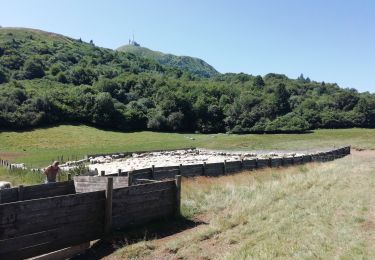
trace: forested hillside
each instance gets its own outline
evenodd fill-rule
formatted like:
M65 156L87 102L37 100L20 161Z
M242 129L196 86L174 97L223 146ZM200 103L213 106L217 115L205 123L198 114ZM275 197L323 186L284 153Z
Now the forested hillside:
M93 42L89 43L59 35L30 29L18 29L0 28L0 127L20 129L58 123L83 123L101 127L128 131L137 130L188 131L211 132L295 132L318 128L375 127L375 98L373 94L359 93L353 89L341 89L335 84L311 81L302 77L295 80L282 75L271 73L263 77L244 74L221 74L207 78L198 76L188 71L164 66L151 59L146 59L134 54L97 47Z

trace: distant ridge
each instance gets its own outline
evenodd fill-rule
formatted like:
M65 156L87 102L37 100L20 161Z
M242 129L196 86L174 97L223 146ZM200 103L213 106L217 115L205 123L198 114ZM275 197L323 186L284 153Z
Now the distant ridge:
M176 67L182 70L187 71L199 76L204 77L212 77L220 74L215 68L207 63L201 59L187 56L179 56L171 54L166 54L158 51L154 51L144 47L133 45L135 44L128 44L130 45L125 45L118 48L117 50L122 52L131 53L138 56L156 61L162 65L169 67Z

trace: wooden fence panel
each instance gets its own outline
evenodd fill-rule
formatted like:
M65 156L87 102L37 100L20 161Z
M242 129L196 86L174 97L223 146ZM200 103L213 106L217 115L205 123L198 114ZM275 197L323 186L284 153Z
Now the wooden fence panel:
M2 204L0 206L0 259L25 258L45 253L54 250L99 238L103 235L104 201L104 191L98 191L98 192L68 195Z
M257 168L260 168L269 167L269 159L267 158L265 159L258 159L257 162Z
M226 173L231 173L238 172L242 170L242 162L240 161L230 161L226 162Z
M9 189L0 190L0 203L7 203L14 202L18 200L18 188L7 188Z
M104 190L106 189L107 185L107 180L108 176L104 176L75 176L74 178L74 182L75 188L77 193L90 192ZM114 176L113 179L113 184L114 188L118 188L127 187L128 185L128 177L118 176Z
M302 164L303 162L303 156L295 156L294 159L294 164Z
M152 169L150 168L146 168L142 169L139 169L131 171L133 175L133 179L151 179L153 178L152 173Z
M250 170L255 169L257 167L256 160L257 159L253 159L249 160L243 160L243 169Z
M332 151L328 151L330 152L326 152L325 156L326 154L326 160L329 161L333 161L334 160L334 156Z
M271 161L271 167L281 167L282 165L283 159L281 158L272 158Z
M161 180L166 179L175 178L176 175L179 175L180 170L179 166L170 166L168 167L155 167L154 170L154 176L153 176L155 180Z
M58 182L54 183L26 186L23 187L23 191L22 200L28 200L42 198L57 196L64 195L72 194L76 193L74 183L73 181L67 181L65 182ZM19 200L18 187L8 189L0 190L0 203L6 203L15 202Z
M200 176L203 174L203 164L198 164L196 165L182 165L181 167L181 171L180 175L187 177Z
M224 168L224 164L222 163L209 163L205 165L204 174L206 176L219 176L224 174L223 170Z
M293 165L294 162L293 157L284 157L283 160L283 166L288 166Z
M302 160L304 164L305 163L313 161L312 160L312 156L310 155L304 155Z
M156 218L169 217L175 213L177 201L176 200L176 185L174 180L155 183L138 185L120 189L115 189L113 192L113 206L112 210L113 214L112 222L115 229L123 228L144 223Z

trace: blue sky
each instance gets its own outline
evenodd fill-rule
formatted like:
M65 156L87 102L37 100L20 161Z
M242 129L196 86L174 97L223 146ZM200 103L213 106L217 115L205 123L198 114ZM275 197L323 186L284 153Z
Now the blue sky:
M332 0L262 0L256 1L234 0L230 1L198 0L161 0L155 1L137 0L131 1L67 0L63 1L37 0L0 0L1 11L0 26L31 27L62 34L87 41L92 39L96 45L109 48L116 48L127 43L134 30L136 40L143 46L156 50L179 55L187 55L202 58L221 72L243 72L255 75L264 75L270 72L281 73L294 79L302 73L315 81L336 82L341 86L355 88L361 91L375 92L375 2L370 0L350 0L346 1Z

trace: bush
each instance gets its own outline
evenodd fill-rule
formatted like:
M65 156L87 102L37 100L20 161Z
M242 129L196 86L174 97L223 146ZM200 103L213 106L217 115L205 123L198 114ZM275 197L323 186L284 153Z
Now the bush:
M39 59L32 57L27 60L26 61L24 65L24 75L26 79L29 79L40 78L44 77L45 73L44 71L42 62Z
M283 116L277 118L273 121L268 123L265 129L266 132L303 132L309 129L310 126L306 120L302 117L294 113L290 113Z

